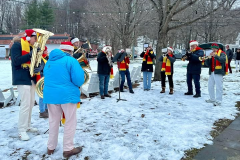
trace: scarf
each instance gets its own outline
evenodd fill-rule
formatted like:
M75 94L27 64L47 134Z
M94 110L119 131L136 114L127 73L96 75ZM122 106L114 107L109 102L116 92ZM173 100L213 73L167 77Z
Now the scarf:
M118 66L120 71L127 71L125 70L129 68L129 62L130 64L129 58L126 58L126 56L122 62L118 62Z
M21 40L22 54L22 56L28 54L29 54L30 50L30 44L26 39L26 37L22 37ZM30 67L30 63L32 62L29 61L21 65L23 67L21 68L28 69Z
M147 50L144 55L143 60L144 61L148 60L147 61L147 64L153 64L153 62L150 56L149 55L149 50ZM151 54L153 54L153 51L150 51ZM146 60L146 58L147 58L147 59Z
M212 64L211 69L213 73L216 69L222 69L222 65L217 59L216 61L216 65L214 64L215 58L216 57L212 57ZM226 53L224 52L220 49L217 51L217 56L220 56L222 52L224 53L226 57L225 66L225 74L228 75L228 59Z
M165 71L165 75L171 75L171 62L166 55L163 59L162 67L161 71ZM171 54L168 56L173 57L173 55Z

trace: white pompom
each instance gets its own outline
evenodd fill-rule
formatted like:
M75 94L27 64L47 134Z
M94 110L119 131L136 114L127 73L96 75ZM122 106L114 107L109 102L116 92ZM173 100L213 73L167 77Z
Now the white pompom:
M26 40L29 41L30 41L30 37L26 37Z

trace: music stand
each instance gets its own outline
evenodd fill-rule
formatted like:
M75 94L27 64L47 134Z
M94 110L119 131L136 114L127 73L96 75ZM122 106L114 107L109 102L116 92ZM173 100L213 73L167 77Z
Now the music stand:
M112 61L114 62L112 63L116 62L120 62L119 63L123 61L123 60L127 54L128 53L124 52L122 53L117 53L114 57ZM120 65L118 65L119 77L119 98L117 100L118 103L120 100L124 101L128 101L125 99L121 99L120 96L120 67L119 69Z

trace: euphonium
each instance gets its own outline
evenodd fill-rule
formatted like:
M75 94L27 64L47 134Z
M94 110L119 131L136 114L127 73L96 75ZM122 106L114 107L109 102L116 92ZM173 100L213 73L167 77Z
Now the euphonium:
M54 33L44 30L40 29L34 29L32 30L36 31L37 35L37 42L34 43L33 48L31 60L29 71L30 71L30 74L33 78L34 74L34 68L39 66L39 65L41 62L43 52L45 48L45 46L49 37L54 35ZM40 48L40 51L37 51L38 48Z

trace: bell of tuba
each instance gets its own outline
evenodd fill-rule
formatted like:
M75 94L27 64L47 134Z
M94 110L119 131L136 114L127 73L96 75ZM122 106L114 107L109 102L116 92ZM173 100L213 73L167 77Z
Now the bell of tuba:
M34 68L39 66L39 65L41 62L43 52L45 48L45 46L49 37L54 35L54 33L44 30L40 29L33 29L37 34L37 42L34 43L33 48L31 60L29 71L30 71L30 74L33 78L34 74ZM37 51L38 48L40 48L40 51Z

